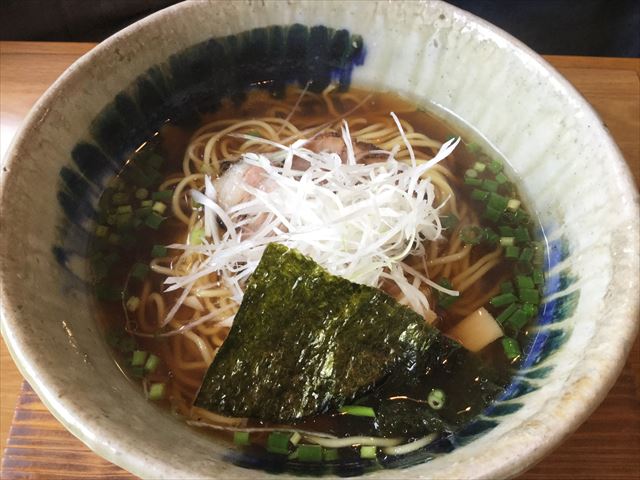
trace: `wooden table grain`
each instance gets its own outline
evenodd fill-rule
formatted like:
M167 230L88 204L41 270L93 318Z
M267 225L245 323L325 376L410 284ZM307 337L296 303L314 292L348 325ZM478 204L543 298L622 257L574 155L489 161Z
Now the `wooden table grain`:
M127 473L98 457L73 437L52 417L33 392L23 381L2 341L0 345L0 437L4 468L1 478L134 478ZM637 339L621 376L604 401L583 426L539 464L522 476L521 480L550 479L640 479L640 345ZM547 60L566 76L598 111L624 154L637 186L640 181L640 59L548 56ZM77 58L91 49L94 44L23 42L0 42L0 154L3 158L11 140L29 109L49 85ZM5 451L12 421L14 425L10 447Z

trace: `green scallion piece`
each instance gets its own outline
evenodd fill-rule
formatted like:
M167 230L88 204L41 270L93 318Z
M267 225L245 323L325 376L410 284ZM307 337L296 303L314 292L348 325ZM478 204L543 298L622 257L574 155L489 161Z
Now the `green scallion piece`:
M520 207L514 214L513 220L518 224L525 225L529 223L530 222L530 218L528 214L522 209Z
M500 235L504 237L513 237L514 235L514 229L510 227L506 226L500 226L499 229Z
M523 249L521 254L519 258L520 261L526 263L531 262L532 259L534 254L532 249L528 247Z
M121 214L132 213L133 211L132 206L130 205L121 205L123 206L119 206L116 210L116 214L121 215Z
M522 226L518 226L515 230L514 232L514 236L517 242L524 243L530 242L530 236L527 228L526 228Z
M153 204L152 209L155 212L162 214L166 211L167 206L163 203L158 201Z
M272 432L267 439L267 443L266 447L268 452L279 454L285 454L285 455L289 453L289 441L291 434L289 433L277 432Z
M237 431L235 432L234 433L234 442L236 445L245 446L250 445L250 432Z
M148 352L139 350L136 350L132 352L131 366L142 366L144 365L147 358Z
M509 317L504 323L515 331L517 331L525 325L530 317L528 317L521 307L514 312Z
M446 400L446 396L443 390L436 388L430 391L427 398L427 402L430 407L435 410L439 410L443 408L445 404Z
M321 462L323 458L323 453L321 445L312 445L302 444L297 447L298 456L297 458L302 462Z
M447 215L440 218L442 228L449 230L453 229L458 225L459 221L458 217L451 213Z
M495 181L500 185L501 185L505 184L508 180L508 178L501 172L495 176Z
M515 290L513 284L509 281L505 281L500 284L500 289L501 293L513 293Z
M544 282L544 275L542 271L540 270L534 270L532 273L532 277L535 284L535 285L539 286L543 284Z
M463 243L470 245L476 245L480 243L483 239L483 228L476 226L466 226L460 230L459 236Z
M151 252L151 256L154 258L163 257L167 256L167 249L165 246L161 245L154 245L152 248Z
M475 200L484 201L488 199L489 194L490 193L479 189L473 189L471 193L471 198Z
M527 303L526 303L522 306L522 310L527 316L527 318L531 318L535 316L537 314L538 308L535 304Z
M505 247L514 245L514 237L501 237L499 240L500 245Z
M522 289L530 289L534 288L534 282L533 280L530 276L518 275L515 277L516 285L517 285L519 290Z
M506 356L510 361L514 360L520 356L521 352L518 343L515 339L508 337L503 337L501 342Z
M106 221L106 223L110 226L114 226L116 223L117 219L116 215L108 215Z
M477 154L481 152L481 148L480 147L477 143L473 142L469 142L471 143L466 144L466 147L469 152L475 154Z
M519 296L521 300L525 303L538 304L539 302L539 293L537 289L525 289L519 289Z
M507 246L505 249L505 257L508 258L512 259L516 259L519 257L520 251L519 247L513 246Z
M339 412L344 414L363 417L368 417L375 418L375 413L373 408L365 406L355 405L345 405L339 409Z
M134 215L138 218L144 218L148 216L152 213L152 208L150 207L143 207L135 210Z
M163 191L153 192L150 198L154 201L167 201L171 199L173 195L173 191L171 190L161 190Z
M149 207L149 208L153 206L153 200L144 200L140 202L140 206L143 207Z
M518 308L518 304L514 303L510 305L502 312L496 317L496 321L501 324L503 324Z
M205 234L204 229L200 228L196 228L191 231L191 232L189 236L189 244L194 245L199 245L203 243L203 238L204 240Z
M484 180L483 181L482 188L487 191L490 192L497 192L499 184L496 181L492 180L486 179Z
M376 458L377 448L374 446L361 446L360 449L360 457L363 459L374 459Z
M512 198L513 199L510 199L507 205L507 208L512 211L514 212L517 211L520 206L521 203L520 200Z
M493 222L497 222L499 219L502 213L502 211L493 207L489 205L487 205L483 214L483 218L485 218Z
M517 301L519 299L512 293L504 293L494 297L490 300L490 304L495 307L499 307L509 305Z
M469 169L465 171L465 177L468 178L477 178L479 172L473 169Z
M503 165L500 161L496 160L494 160L489 163L488 167L491 172L495 174L497 174L502 171L503 167Z
M146 263L136 262L133 266L131 272L131 276L133 277L141 280L145 278L149 271L149 267Z
M159 400L165 397L165 383L152 383L149 388L148 396L149 400Z
M146 199L149 193L147 189L145 188L140 188L135 191L135 196L138 200L142 200Z
M490 245L496 245L499 241L499 235L492 230L492 229L488 227L484 229L484 233L485 243L489 244Z
M120 230L125 228L131 226L133 216L132 213L125 213L121 214L116 215L116 225L118 228Z
M144 365L144 369L146 373L151 373L155 372L155 371L159 365L160 361L159 357L153 354L150 354L146 361Z
M162 222L164 221L164 217L155 212L153 212L145 218L145 225L146 225L153 229L158 229Z
M487 165L481 162L477 161L474 164L473 169L477 171L478 172L482 172L485 170L486 166Z
M129 200L129 193L119 192L115 193L112 197L112 201L114 205L118 206L127 204Z
M130 368L130 372L133 377L139 379L145 378L144 377L144 370L142 366L134 366Z
M495 193L490 193L488 200L488 206L501 211L501 212L506 209L508 202L507 198L499 194Z
M478 178L466 177L464 179L464 184L470 186L477 187L482 185L482 180Z
M438 305L440 308L447 309L461 297L459 296L455 296L449 295L443 292L438 291L437 296L438 294ZM445 277L442 277L437 283L443 287L449 289L453 289L453 288L449 280Z
M104 237L107 235L108 231L109 230L107 226L101 225L99 225L96 227L95 234L97 237Z
M328 462L335 461L339 459L339 456L338 449L332 448L323 448L322 454L323 458L323 460Z

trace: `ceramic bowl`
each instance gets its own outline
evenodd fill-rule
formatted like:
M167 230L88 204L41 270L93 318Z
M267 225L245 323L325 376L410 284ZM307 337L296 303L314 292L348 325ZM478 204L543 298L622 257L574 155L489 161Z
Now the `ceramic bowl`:
M521 370L503 398L457 435L448 454L424 455L415 466L404 469L380 469L367 474L373 478L494 478L514 476L542 458L580 424L600 402L619 374L637 329L639 248L637 193L619 151L598 116L569 83L536 54L510 36L474 16L440 2L197 2L180 4L146 18L105 41L70 67L36 104L12 146L2 178L2 333L21 372L55 416L74 434L98 454L140 476L150 478L256 477L262 474L230 463L227 448L144 400L139 388L119 371L98 328L86 284L86 244L94 206L106 182L136 145L169 114L189 115L192 102L207 103L229 91L240 92L255 82L332 81L396 92L468 129L509 160L533 209L539 214L549 242L546 291L537 334Z

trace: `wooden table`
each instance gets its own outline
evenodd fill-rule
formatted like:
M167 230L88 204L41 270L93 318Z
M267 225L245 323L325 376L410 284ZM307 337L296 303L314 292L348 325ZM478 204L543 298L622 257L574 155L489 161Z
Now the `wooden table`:
M549 457L524 475L522 479L605 479L640 478L640 349L638 340L620 378L606 399L586 423ZM546 58L574 84L599 112L622 150L636 180L640 185L640 59L624 59L550 56ZM22 437L6 452L8 463L3 478L89 478L131 478L128 474L96 456L63 429L38 401L37 396L28 389L22 391L18 411L30 413L27 419L16 419L17 424L37 421L37 425L31 424L29 432L37 432L37 438ZM0 153L3 157L11 140L31 106L51 83L77 58L92 48L93 44L59 43L0 42L0 110L1 114ZM3 454L23 380L8 353L4 342L0 342L0 435Z

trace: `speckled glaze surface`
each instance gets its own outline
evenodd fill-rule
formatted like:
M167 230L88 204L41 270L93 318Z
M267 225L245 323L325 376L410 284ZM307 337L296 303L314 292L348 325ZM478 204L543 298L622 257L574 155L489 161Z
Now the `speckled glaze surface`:
M191 428L145 400L138 388L120 373L96 324L85 282L85 252L92 211L107 178L170 110L178 108L187 122L192 112L182 106L242 90L260 80L313 81L318 89L329 81L397 92L473 132L510 162L533 209L538 213L550 244L546 291L537 338L529 348L525 364L502 399L453 439L450 453L422 456L420 464L405 469L381 469L365 474L372 478L497 478L514 476L542 458L589 415L615 381L637 331L639 251L638 196L620 153L594 111L557 72L524 46L487 23L441 2L238 2L184 3L158 13L115 35L73 65L39 101L13 144L2 179L1 253L2 332L17 365L56 417L98 454L144 478L254 478L267 473L240 468L229 461L228 448Z

